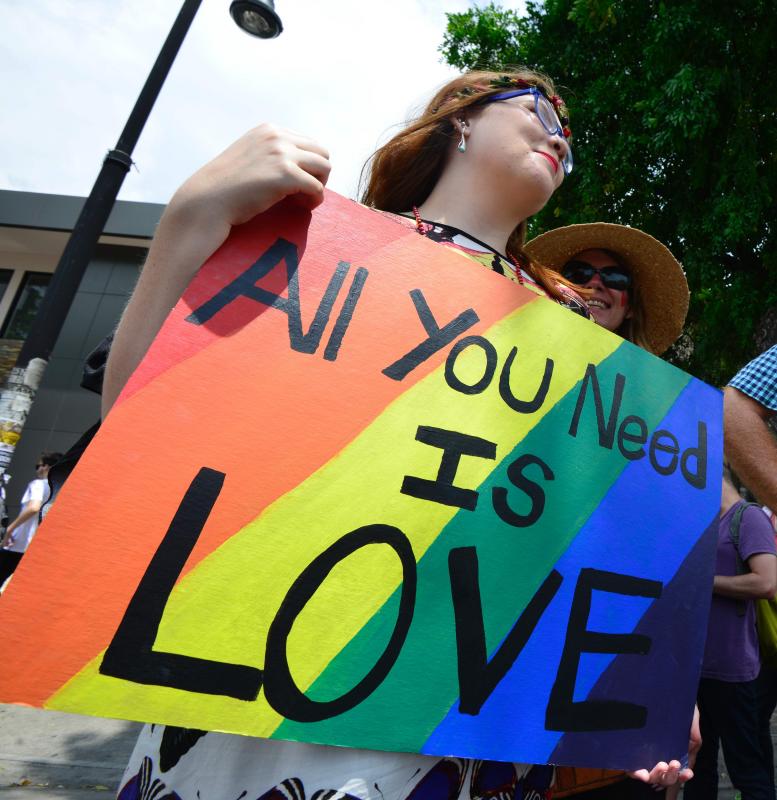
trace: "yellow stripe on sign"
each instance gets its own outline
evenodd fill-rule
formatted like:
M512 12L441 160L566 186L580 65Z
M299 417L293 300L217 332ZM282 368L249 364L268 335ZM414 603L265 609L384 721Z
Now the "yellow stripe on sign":
M314 558L345 534L364 525L380 523L399 527L410 540L418 560L459 509L411 497L399 492L405 475L436 478L442 450L414 440L419 424L481 437L496 443L496 461L462 456L456 477L456 485L477 488L516 445L582 377L586 363L599 363L623 342L580 318L574 337L566 311L541 299L522 307L484 334L498 352L498 367L492 383L481 394L467 395L448 388L442 366L395 400L339 454L202 561L180 581L169 599L154 649L262 667L267 630L291 584ZM385 545L369 545L340 563L317 591L295 623L286 648L292 675L305 691L400 585L401 571L397 556ZM136 684L98 675L99 656L50 699L47 707L76 712L99 705L99 714L269 737L282 720L261 695L255 703L214 696L189 694L183 699L180 690ZM519 347L510 382L517 398L533 398L544 372L546 355L555 361L550 391L539 412L519 415L499 397L499 373L513 345ZM484 372L485 360L479 347L465 349L456 363L456 376L473 384ZM273 464L273 454L256 450L261 463L245 465L261 478L263 464ZM343 413L359 401L359 387L355 384L349 397L343 397ZM564 319L564 332L554 325Z

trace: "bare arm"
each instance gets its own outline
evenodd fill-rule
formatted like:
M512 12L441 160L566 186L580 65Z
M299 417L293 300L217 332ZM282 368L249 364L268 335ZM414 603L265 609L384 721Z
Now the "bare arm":
M766 422L773 412L738 390L729 386L724 390L724 435L726 455L734 470L760 502L772 508L777 508L777 442Z
M42 505L42 501L36 500L32 500L25 505L19 514L7 527L5 535L0 543L0 547L4 546L10 540L15 529L25 522L39 514Z
M718 575L714 576L713 593L736 599L769 599L777 595L777 557L769 553L762 553L751 556L747 561L750 572L742 575L728 576Z
M262 125L246 134L184 183L173 196L161 220L136 287L118 326L107 365L103 390L103 417L107 414L132 373L139 364L169 313L201 266L223 243L233 226L246 222L288 196L295 195L310 209L322 202L324 188L330 169L327 150L306 137L268 125Z

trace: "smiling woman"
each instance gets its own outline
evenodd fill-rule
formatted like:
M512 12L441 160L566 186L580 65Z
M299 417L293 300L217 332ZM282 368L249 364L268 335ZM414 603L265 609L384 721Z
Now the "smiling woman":
M586 303L596 323L656 355L661 354L680 336L688 308L689 296L688 285L680 264L663 244L641 230L616 224L593 223L573 225L552 230L528 242L524 248L531 257L560 272L572 284L586 290ZM572 796L579 800L619 800L650 797L652 793L633 781L623 782L624 774L600 770L572 770L560 768L555 795L566 798ZM698 714L691 732L692 743L698 744ZM661 448L657 434L653 447Z
M689 294L687 281L680 265L666 246L648 234L638 229L610 223L588 223L554 229L528 242L524 249L536 260L559 272L574 285L588 290L586 301L593 317L598 324L656 355L664 353L681 334L688 308Z

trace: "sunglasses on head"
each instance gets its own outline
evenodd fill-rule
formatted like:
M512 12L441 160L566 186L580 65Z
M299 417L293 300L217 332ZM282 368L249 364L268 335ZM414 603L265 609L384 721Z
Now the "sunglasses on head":
M610 289L625 291L632 287L632 276L625 268L618 266L612 266L597 268L585 262L573 260L567 263L562 270L562 275L571 282L580 286L584 286L592 280L597 273L603 285Z

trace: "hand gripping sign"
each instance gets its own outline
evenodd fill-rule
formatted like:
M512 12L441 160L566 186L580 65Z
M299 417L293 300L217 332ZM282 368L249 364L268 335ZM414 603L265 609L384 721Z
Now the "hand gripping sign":
M203 268L172 313L45 521L0 606L0 639L4 642L0 700L62 710L289 740L521 762L633 768L685 754L708 614L721 474L721 393L589 322L386 217L330 193L313 215L284 204L238 229Z

